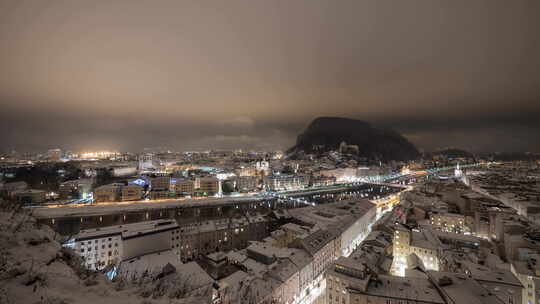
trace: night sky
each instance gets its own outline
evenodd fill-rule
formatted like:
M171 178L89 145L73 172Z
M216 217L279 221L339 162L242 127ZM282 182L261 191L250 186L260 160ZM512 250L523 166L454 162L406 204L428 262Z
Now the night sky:
M285 149L293 145L297 135L317 116L340 116L360 119L399 130L420 148L426 150L452 146L475 151L540 151L540 1L500 0L402 1L364 0L204 1L109 1L0 0L0 149L34 150L46 148L140 150L145 147L162 146L180 150L241 147L248 148Z

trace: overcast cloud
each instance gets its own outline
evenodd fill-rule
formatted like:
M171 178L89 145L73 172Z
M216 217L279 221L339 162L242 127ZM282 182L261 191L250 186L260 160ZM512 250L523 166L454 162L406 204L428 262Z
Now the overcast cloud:
M311 120L318 116L342 116L361 119L399 130L422 149L452 146L478 151L487 150L512 151L519 150L540 151L540 2L535 0L373 1L344 0L266 1L128 1L42 1L0 0L0 135L4 149L44 149L58 146L71 149L108 148L122 150L140 150L144 147L163 146L182 150L212 148L288 148Z

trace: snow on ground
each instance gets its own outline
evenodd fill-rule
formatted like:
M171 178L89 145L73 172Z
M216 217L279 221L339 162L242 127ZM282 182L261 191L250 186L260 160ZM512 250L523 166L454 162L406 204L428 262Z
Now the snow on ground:
M170 280L179 274L169 274L165 278L157 279L153 278L135 283L108 281L103 274L89 271L83 268L79 257L70 250L62 247L59 242L59 236L47 226L37 224L35 219L26 213L0 212L0 304L69 304L73 303L88 304L120 304L203 303L207 302L205 295L198 293L191 293L189 297L182 292L175 291L173 286L164 291L162 279Z

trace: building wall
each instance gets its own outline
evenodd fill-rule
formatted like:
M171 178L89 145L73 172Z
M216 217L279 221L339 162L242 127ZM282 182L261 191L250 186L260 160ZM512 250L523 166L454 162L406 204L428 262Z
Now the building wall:
M171 231L165 231L142 236L138 237L129 238L124 240L123 249L124 247L123 258L124 260L136 257L142 255L155 252L167 250L172 248L172 235Z
M301 269L299 273L299 281L300 291L303 292L308 288L313 281L314 277L312 261L311 261ZM304 296L304 294L300 294L300 298Z
M207 228L201 229L201 223L193 223L184 225L180 227L180 237L181 241L180 249L183 262L196 259L201 255L206 255L218 251L229 251L233 249L242 249L247 247L250 240L259 240L263 239L269 235L268 221L250 223L246 221L244 223L232 222L223 223L223 220L219 220L212 231ZM210 224L203 223L207 226Z
M149 192L150 198L151 199L155 200L160 199L164 199L169 197L169 191L155 191L153 190Z
M410 246L411 236L409 231L397 230L394 232L393 243L393 270L394 274L404 275L404 271L406 267L407 262L406 258L410 253Z
M427 270L432 270L439 271L440 251L429 248L416 247L411 244L411 233L403 230L396 230L394 234L393 247L393 252L394 260L393 265L395 274L403 276L403 272L407 267L407 257L414 252L422 261Z
M282 284L282 288L283 292L282 296L283 298L283 302L281 303L294 303L295 299L299 298L300 285L299 284L299 276L298 272L296 272L287 280Z
M19 201L32 204L39 204L45 201L46 199L46 192L41 190L24 190L20 192L16 192L14 195L14 198Z
M134 185L128 185L123 187L122 188L122 196L121 200L124 201L129 201L140 200L142 196L142 189L140 186Z
M171 181L170 177L163 176L161 177L156 177L151 179L151 187L152 191L170 191L171 185Z
M334 260L335 248L334 240L328 243L315 254L313 258L313 271L314 277L319 277Z
M447 232L462 233L471 231L469 227L466 225L465 216L456 214L431 214L430 217L431 224L440 230Z
M538 279L538 277L527 274L522 274L516 271L516 270L511 263L511 271L516 277L520 281L524 288L522 290L522 296L521 294L523 304L531 304L536 303L536 282Z
M357 218L355 222L348 227L341 235L341 252L339 256L343 255L347 255L353 251L360 243L363 238L368 235L370 231L370 224L374 222L376 215L377 209L374 205L370 210L365 213L362 217Z
M190 180L187 180L183 181L177 181L174 188L176 193L178 194L182 193L186 193L190 195L192 195L194 191L194 182Z
M114 202L119 200L120 198L121 188L118 186L101 186L103 187L99 187L94 190L94 201L97 202Z
M247 176L244 176L236 178L236 188L237 188L239 192L250 192L255 190L257 186L257 178L255 177Z
M195 180L195 187L199 192L206 193L206 195L210 196L219 193L220 189L220 183L218 179L217 178L207 177L200 177Z
M309 185L309 179L307 176L297 175L281 175L279 176L264 177L264 181L265 187L269 190L275 191L288 190L293 190L305 188Z
M115 235L115 236L99 237L92 239L79 241L75 242L74 249L77 253L83 257L85 265L88 269L94 270L98 270L102 269L108 265L113 265L120 262L122 260L123 252L123 243L120 234Z
M341 278L335 277L327 277L326 282L326 304L347 304L351 303L350 296L346 289L348 286L345 280ZM363 303L356 301L352 303ZM370 301L366 303L371 303Z

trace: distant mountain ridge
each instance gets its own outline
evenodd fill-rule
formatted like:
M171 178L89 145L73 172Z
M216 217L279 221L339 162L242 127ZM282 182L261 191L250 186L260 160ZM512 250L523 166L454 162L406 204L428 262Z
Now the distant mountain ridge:
M297 137L296 145L289 150L290 152L321 153L339 149L341 143L344 142L348 145L354 145L358 146L358 156L387 161L392 160L405 161L419 158L420 154L414 145L401 135L393 130L375 127L364 121L353 119L337 117L319 117L312 121L306 130Z

